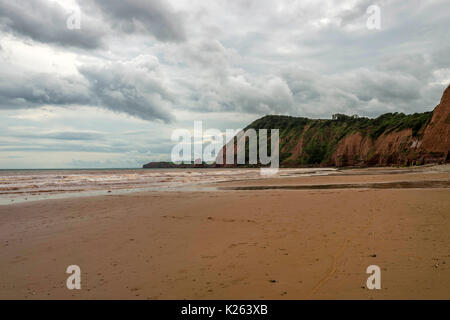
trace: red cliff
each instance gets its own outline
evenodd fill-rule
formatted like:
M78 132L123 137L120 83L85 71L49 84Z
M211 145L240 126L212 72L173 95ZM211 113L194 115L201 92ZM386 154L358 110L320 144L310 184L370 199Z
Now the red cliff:
M401 113L391 113L382 115L375 119L363 118L338 114L333 116L333 120L299 118L284 116L266 116L255 121L244 129L280 129L280 163L282 167L292 167L317 165L322 166L371 166L394 165L409 165L431 163L444 163L450 161L450 85L444 92L439 105L431 112L419 113L408 115ZM225 149L219 156L225 158Z

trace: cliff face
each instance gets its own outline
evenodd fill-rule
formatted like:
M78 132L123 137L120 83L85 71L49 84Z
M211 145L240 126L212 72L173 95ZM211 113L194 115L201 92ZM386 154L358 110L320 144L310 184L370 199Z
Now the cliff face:
M285 167L291 167L312 165L329 166L360 166L403 165L450 162L450 86L445 90L439 105L432 112L418 113L410 115L399 113L391 113L382 115L376 119L360 118L356 116L334 115L332 120L319 120L281 116L267 116L255 121L244 129L265 129L278 128L280 132L280 166ZM225 157L225 147L218 156Z
M439 104L434 110L432 119L426 128L424 134L420 147L421 152L425 154L429 154L433 157L444 158L448 163L450 154L449 155L450 135L450 86L448 86L443 95Z

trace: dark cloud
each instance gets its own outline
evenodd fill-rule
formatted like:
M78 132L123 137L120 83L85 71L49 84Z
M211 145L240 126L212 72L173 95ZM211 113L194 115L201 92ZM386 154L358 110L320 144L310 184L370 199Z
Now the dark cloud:
M170 122L175 119L171 112L172 106L175 101L168 89L164 85L164 75L160 70L158 60L152 56L140 56L135 59L125 62L113 62L107 63L101 66L96 65L84 66L79 69L80 73L88 80L91 93L96 104L117 112L121 112L146 120L161 120L165 122Z
M150 34L160 41L180 42L186 39L182 15L174 11L170 4L162 0L141 1L137 0L99 0L91 1L79 0L80 8L80 29L69 29L66 22L74 13L56 2L41 0L24 0L18 1L0 0L0 29L20 37L29 38L37 42L88 49L94 49L106 47L106 38L114 35L119 29L121 33L129 34L133 33Z
M13 73L15 74L0 73L0 109L15 109L39 107L46 105L60 105L87 104L91 101L90 94L86 86L80 77L70 77L44 73Z
M182 15L174 10L167 1L163 0L81 0L82 5L91 6L93 2L100 9L101 13L114 29L119 29L124 33L147 32L151 34L160 41L169 41L178 42L186 39Z
M62 106L83 105L100 107L150 121L159 120L167 123L173 121L174 117L171 112L176 100L168 87L164 74L160 69L158 60L152 56L140 56L132 60L112 62L92 65L84 65L79 68L80 75L68 76L61 76L56 74L23 72L13 73L0 72L0 109L7 110L43 107L47 105Z
M41 0L24 0L18 1L0 0L0 28L16 35L26 37L39 42L46 43L51 43L59 45L77 47L87 49L98 48L102 46L102 38L104 34L100 25L94 25L93 21L85 15L81 15L82 22L81 29L71 29L67 28L67 19L71 16L72 12L68 12L56 2Z

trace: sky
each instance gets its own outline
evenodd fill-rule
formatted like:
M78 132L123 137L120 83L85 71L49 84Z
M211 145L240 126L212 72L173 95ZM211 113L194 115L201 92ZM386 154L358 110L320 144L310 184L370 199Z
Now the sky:
M172 147L171 133L176 129L183 128L193 131L194 121L203 121L203 128L238 129L267 114L275 114L329 119L335 113L373 117L388 112L414 113L433 110L450 80L450 8L448 0L409 1L323 0L169 0L0 0L0 169L33 168L134 168L151 161L169 160ZM367 20L374 16L366 10L373 5L380 9L380 28L367 28Z

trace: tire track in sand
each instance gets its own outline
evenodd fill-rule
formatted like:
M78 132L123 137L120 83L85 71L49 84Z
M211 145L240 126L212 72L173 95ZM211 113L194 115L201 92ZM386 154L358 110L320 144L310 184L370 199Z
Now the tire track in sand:
M356 237L356 233L355 235L349 238L345 238L342 244L336 252L332 257L333 261L331 266L329 270L326 274L312 289L307 296L308 299L313 295L328 282L335 273L336 273L338 260L343 254L349 242ZM362 232L366 231L373 223L375 214L371 208L371 215L369 216L369 220L365 226L359 231Z

